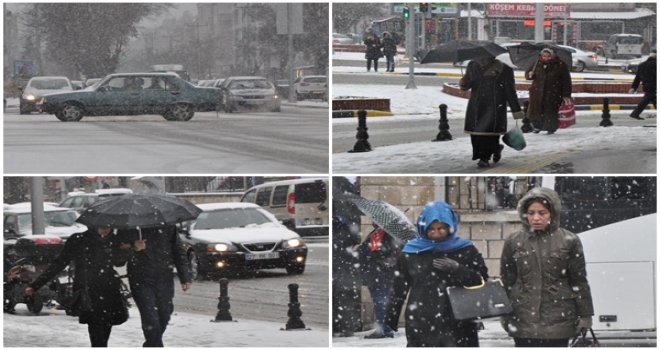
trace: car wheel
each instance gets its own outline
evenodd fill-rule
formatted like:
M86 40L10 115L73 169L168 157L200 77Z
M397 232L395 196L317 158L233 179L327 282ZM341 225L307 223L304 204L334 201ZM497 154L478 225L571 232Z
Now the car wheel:
M190 266L191 278L194 280L198 280L203 281L206 277L204 272L202 271L200 266L199 259L194 251L191 251L188 255L189 262Z
M175 121L187 121L191 119L194 115L194 110L192 105L180 103L175 105L169 108L171 109L166 113L173 119L165 119Z
M576 65L574 67L574 71L579 72L580 72L584 71L585 65L585 63L581 61L577 61Z
M83 110L79 107L71 103L67 103L61 110L56 113L56 117L61 121L65 122L80 121L83 116Z
M300 94L301 93L296 92L296 100L299 101L304 100L304 95Z
M26 300L27 307L30 312L35 314L39 314L43 308L43 303L40 296L36 294L34 294L34 295Z
M172 115L169 110L167 110L162 114L163 118L169 121L176 121Z
M286 270L289 275L298 275L303 273L305 269L305 265L291 264L286 266Z
M30 114L30 110L25 107L23 103L19 103L19 114L23 115L24 114Z

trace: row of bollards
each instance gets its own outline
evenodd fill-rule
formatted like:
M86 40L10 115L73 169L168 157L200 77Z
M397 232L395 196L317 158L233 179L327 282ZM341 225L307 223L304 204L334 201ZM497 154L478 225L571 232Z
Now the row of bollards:
M353 149L348 151L349 153L368 152L372 150L371 146L368 141L369 137L367 130L366 121L367 113L364 109L357 112L358 116L358 125L356 137L357 141L354 146ZM452 136L449 131L449 127L447 115L447 105L442 103L439 107L440 113L439 127L439 132L433 141L447 141L452 140ZM612 124L609 106L609 98L603 98L602 119L599 126L606 127L614 125ZM529 118L525 117L522 122L521 130L526 133L531 132L533 129ZM529 102L525 101L523 110L526 114L528 108Z
M292 330L307 329L301 318L302 314L298 297L298 284L288 284L289 294L289 302L288 304L289 308L287 314L288 320L283 330ZM217 307L218 311L215 318L210 322L231 322L233 319L229 311L230 307L228 292L228 278L221 278L219 281L220 289L219 302Z

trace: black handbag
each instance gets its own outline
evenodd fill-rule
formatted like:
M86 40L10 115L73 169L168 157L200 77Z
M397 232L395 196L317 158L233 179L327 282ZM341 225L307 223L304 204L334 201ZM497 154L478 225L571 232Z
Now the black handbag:
M569 346L570 347L600 347L600 344L594 333L592 328L587 329L582 329L580 333L573 339ZM591 334L592 339L587 338L587 332L588 330Z
M470 321L503 316L513 312L511 303L500 280L492 280L484 281L482 278L482 284L478 286L468 287L447 287L447 294L453 314L455 320L462 321Z

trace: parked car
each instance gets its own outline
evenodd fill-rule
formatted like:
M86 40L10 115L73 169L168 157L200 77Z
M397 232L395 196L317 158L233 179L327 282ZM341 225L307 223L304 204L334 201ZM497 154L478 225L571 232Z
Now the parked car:
M354 44L356 43L353 38L350 37L346 35L338 33L332 33L333 44Z
M84 84L84 87L87 88L101 81L103 79L101 78L89 78L91 79L87 79Z
M59 237L64 240L75 233L87 231L87 227L75 221L79 214L73 210L66 208L57 207L44 204L45 226L45 234ZM4 236L5 244L9 241L15 241L19 238L25 236L33 235L32 228L32 215L30 203L19 204L11 205L3 211Z
M628 60L622 65L622 71L626 73L637 74L637 71L640 64L648 59L648 56L642 56L641 58L637 58Z
M274 87L266 78L255 76L239 76L226 78L221 87L223 98L223 105L225 112L230 113L238 110L240 108L250 108L265 109L274 112L280 112L281 108L281 100Z
M72 91L73 87L70 81L67 77L59 76L40 76L31 78L23 89L20 97L19 106L19 114L28 114L34 111L38 111L37 104L43 95L55 92Z
M327 76L321 75L312 75L310 76L304 76L298 77L294 83L294 88L296 95L296 100L301 100L309 98L316 98L324 100L322 101L327 101Z
M60 202L57 206L73 209L80 213L86 209L91 205L101 200L120 195L133 193L132 190L125 188L111 188L107 189L97 189L94 193L78 192L72 192L68 194L67 198Z
M610 36L604 46L598 49L601 51L602 55L608 58L615 58L636 57L638 58L642 56L642 49L644 45L644 40L642 36L637 34L615 34Z
M167 121L189 121L194 115L195 111L209 111L216 110L222 98L221 90L215 88L201 87L196 87L172 73L123 73L107 75L100 83L87 89L68 93L52 94L45 96L40 103L42 111L54 115L61 121L79 121L85 116L132 115L151 114L161 114Z
M279 79L274 82L277 94L283 99L288 99L289 95L289 80L287 79Z
M329 231L328 188L328 178L304 178L300 179L267 182L248 189L242 197L240 202L254 203L266 209L285 225L302 236L327 236Z
M182 241L186 247L192 274L197 279L203 279L212 274L223 274L249 269L254 270L258 269L285 268L288 274L300 274L304 272L307 254L307 247L299 235L280 224L274 216L264 209L252 203L230 203L211 203L198 205L203 211L192 224L187 231L181 234Z
M596 53L592 52L588 52L569 46L561 45L557 45L571 52L572 56L572 70L578 72L582 72L586 68L593 68L598 67L598 62Z

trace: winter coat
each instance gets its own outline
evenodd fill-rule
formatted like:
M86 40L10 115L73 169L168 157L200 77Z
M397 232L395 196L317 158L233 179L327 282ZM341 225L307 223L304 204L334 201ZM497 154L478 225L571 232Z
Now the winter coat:
M649 57L646 61L641 63L638 68L636 75L632 84L631 88L636 90L639 86L640 82L643 83L643 90L646 92L656 92L657 68L657 61L655 57Z
M368 60L376 60L384 56L381 50L382 46L379 39L375 36L371 35L364 38L364 43L366 47L365 58Z
M546 63L539 61L525 72L526 79L530 80L529 76L529 72L533 70L535 75L531 78L532 82L529 92L529 104L527 112L527 116L531 121L541 119L541 115L544 115L546 119L554 120L558 120L558 112L564 98L570 98L572 91L572 84L569 69L564 62L557 58L555 58Z
M357 249L358 253L363 284L371 286L390 286L394 277L395 268L397 260L401 247L398 241L388 234L384 233L382 241L377 244L377 249L371 250L370 243L371 237L378 231L374 230L367 236L365 240Z
M501 277L512 303L514 315L503 320L503 324L510 336L520 338L551 339L564 339L573 337L576 333L578 317L588 317L594 315L591 293L587 279L585 261L581 241L577 235L559 227L561 206L559 198L555 191L545 188L535 188L522 198L518 206L518 213L522 222L523 229L510 235L505 241L501 257ZM532 232L527 220L526 212L531 200L540 197L549 203L551 215L551 222L548 229L542 232Z
M390 35L384 35L384 37L382 41L383 53L386 56L392 56L396 55L397 51L397 47L395 39Z
M156 282L165 279L171 279L174 266L176 268L179 279L182 284L191 282L190 268L186 253L179 236L174 226L164 226L166 227L143 229L141 231L142 239L146 241L146 249L137 253L131 249L125 251L129 254L123 259L128 260L128 265L127 270L129 279L132 284L141 281L147 281ZM137 230L120 230L117 237L121 242L130 244L139 239Z
M114 253L115 237L111 234L103 238L95 231L90 230L74 234L68 238L62 251L42 274L29 285L36 291L58 275L65 267L71 263L74 269L73 286L74 293L86 287L93 307L90 311L82 311L79 317L79 322L83 324L94 324L117 325L124 323L128 317L128 311L120 293L120 280L113 267L120 265L120 260Z
M507 133L507 103L513 113L521 111L516 92L514 77L512 69L498 60L495 61L484 70L475 60L469 63L465 74L460 80L459 85L462 90L471 90L471 95L468 103L464 129L466 133L476 135L501 135Z
M460 322L453 319L446 291L447 287L454 286L478 285L482 278L488 278L487 268L479 251L473 246L469 246L449 253L431 251L418 254L412 254L402 253L398 259L395 278L391 293L387 304L385 321L393 330L397 329L401 308L406 300L408 300L405 313L405 324L408 346L478 346L477 325L472 322ZM432 264L433 259L444 257L450 258L461 264L457 273L452 274L435 269Z

